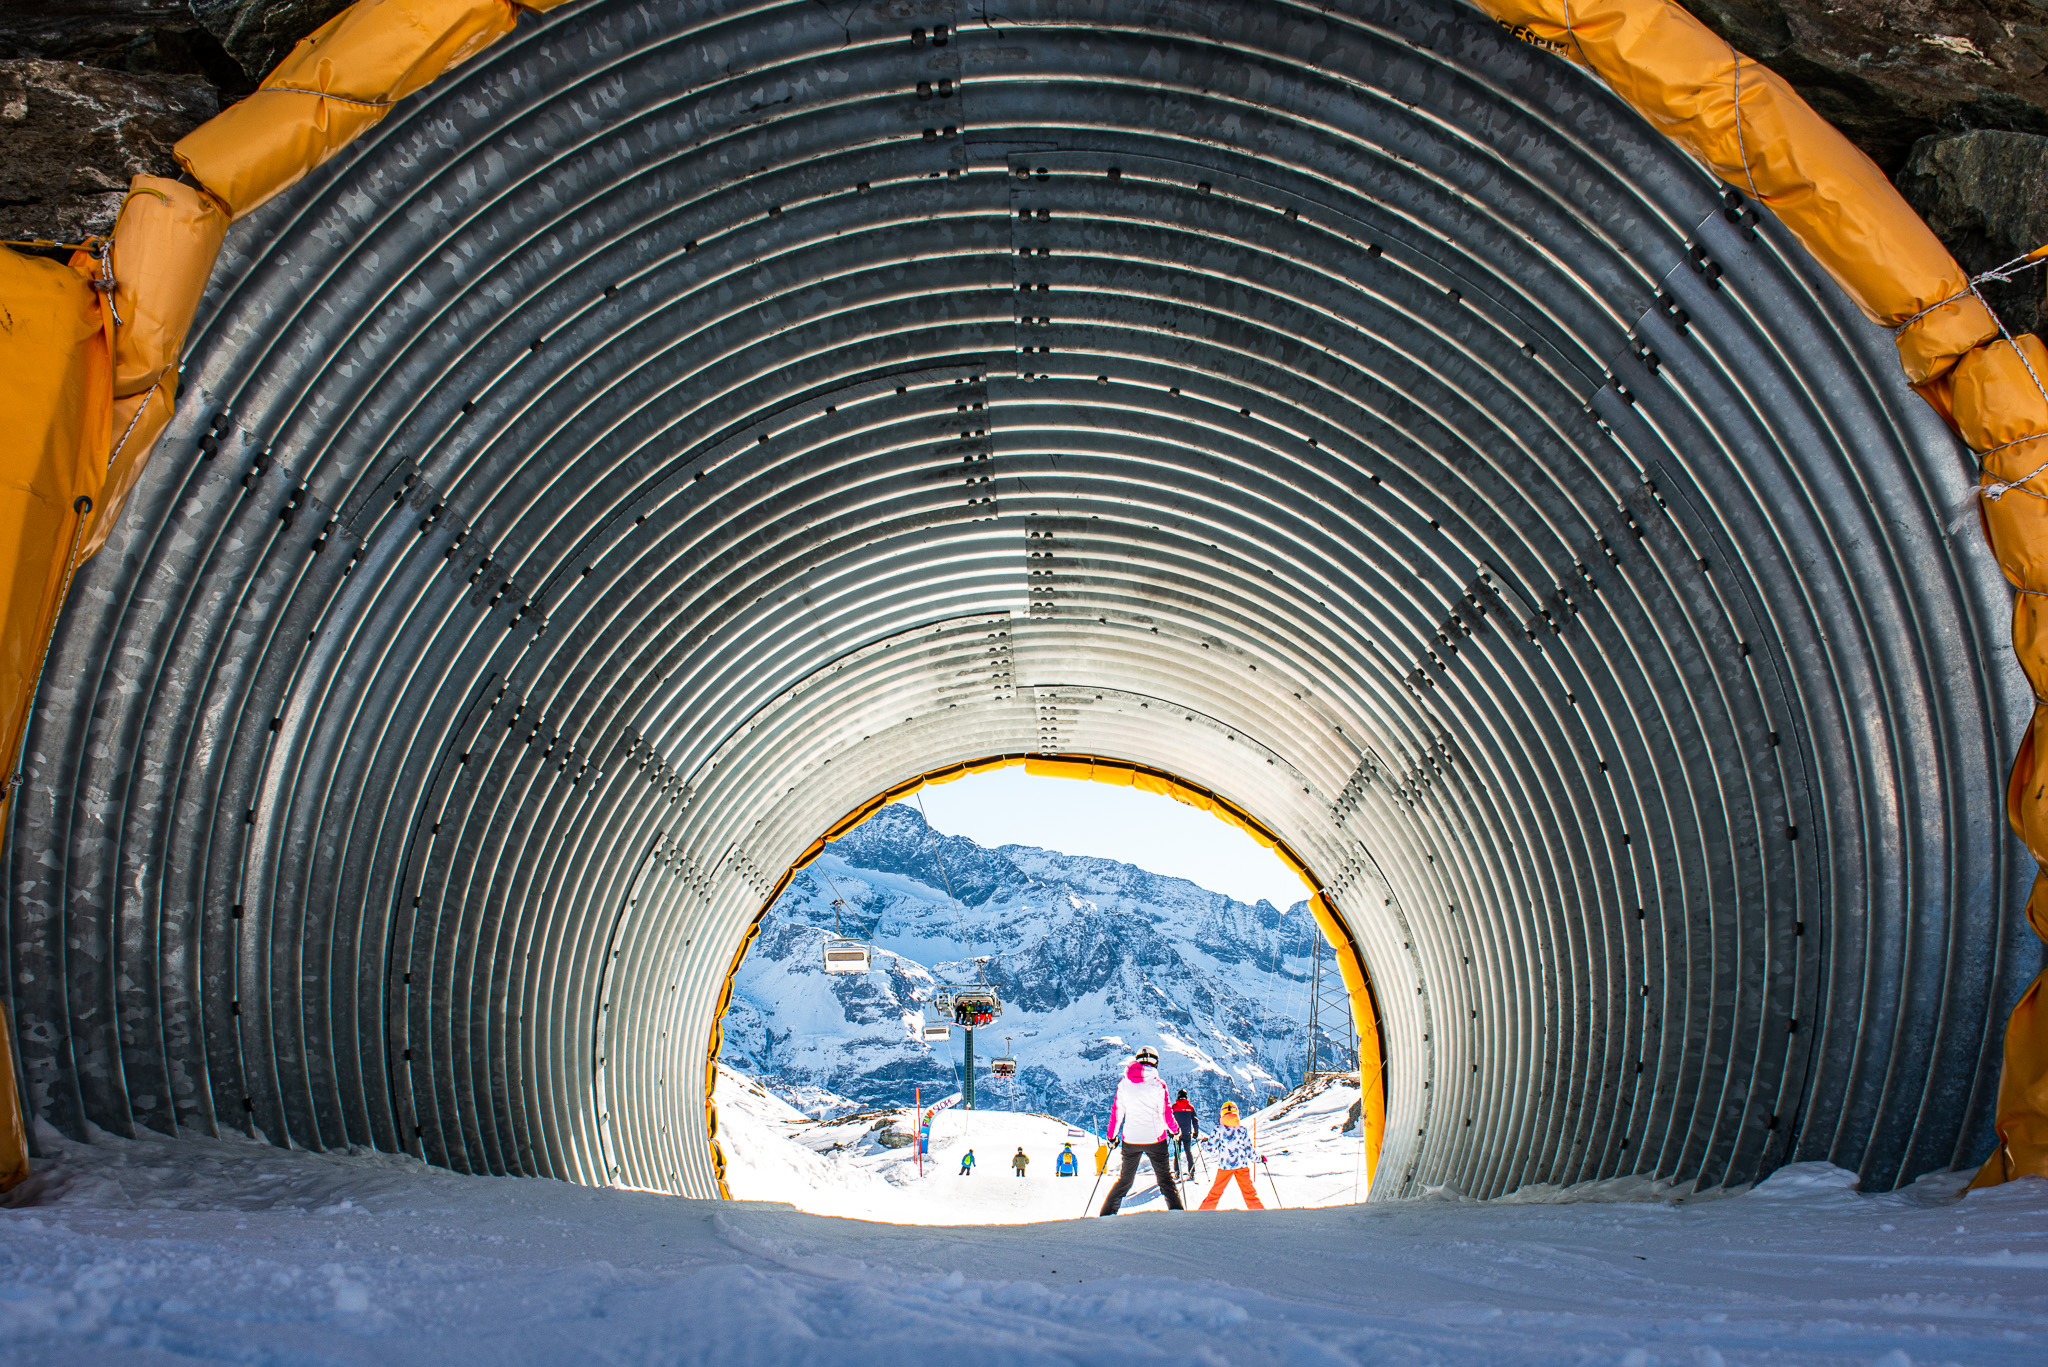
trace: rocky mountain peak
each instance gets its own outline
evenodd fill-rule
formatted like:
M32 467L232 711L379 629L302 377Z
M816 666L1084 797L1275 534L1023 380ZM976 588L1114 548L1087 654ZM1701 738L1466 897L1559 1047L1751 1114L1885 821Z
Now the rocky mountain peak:
M868 1106L898 1104L912 1084L938 1095L960 1087L962 1039L931 1047L914 1038L941 984L975 982L983 970L1006 1002L1002 1020L977 1035L977 1088L995 1087L990 1097L1084 1122L1105 1112L1118 1067L1140 1043L1160 1048L1167 1078L1212 1113L1223 1098L1256 1105L1298 1078L1305 1049L1306 981L1316 934L1305 905L1250 904L1121 862L1014 845L994 849L930 830L916 809L897 803L849 833L791 882L741 968L724 1032L723 1062L792 1096L829 1092ZM821 944L835 920L876 947L868 975L826 975ZM1007 1037L1023 1065L1015 1083L997 1084L984 1070Z

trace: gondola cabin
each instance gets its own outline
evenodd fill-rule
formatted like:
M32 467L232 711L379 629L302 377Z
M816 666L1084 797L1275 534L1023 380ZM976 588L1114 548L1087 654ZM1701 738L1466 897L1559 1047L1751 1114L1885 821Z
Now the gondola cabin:
M864 942L856 939L832 937L823 942L823 966L826 973L864 974L869 970L871 959L871 948Z

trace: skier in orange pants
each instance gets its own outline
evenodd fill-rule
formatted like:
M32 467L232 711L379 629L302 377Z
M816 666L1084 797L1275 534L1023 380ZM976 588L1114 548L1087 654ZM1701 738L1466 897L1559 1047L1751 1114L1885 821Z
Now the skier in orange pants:
M1249 1168L1255 1157L1249 1131L1241 1126L1236 1104L1227 1102L1221 1108L1221 1125L1218 1131L1202 1140L1216 1168L1215 1180L1199 1209L1205 1211L1216 1209L1228 1182L1234 1178L1247 1208L1253 1210L1264 1209L1252 1181Z

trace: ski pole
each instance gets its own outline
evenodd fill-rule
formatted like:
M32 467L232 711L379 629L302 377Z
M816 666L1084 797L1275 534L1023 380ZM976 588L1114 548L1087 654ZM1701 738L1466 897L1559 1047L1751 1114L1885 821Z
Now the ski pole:
M1094 1198L1104 1174L1099 1172L1094 1183L1091 1187L1091 1191L1081 1216L1085 1218L1092 1213L1094 1206Z
M1276 1207L1284 1208L1284 1204L1279 1197L1276 1185L1270 1171L1270 1167L1265 1156L1260 1154L1259 1161L1268 1179L1269 1187L1273 1192Z

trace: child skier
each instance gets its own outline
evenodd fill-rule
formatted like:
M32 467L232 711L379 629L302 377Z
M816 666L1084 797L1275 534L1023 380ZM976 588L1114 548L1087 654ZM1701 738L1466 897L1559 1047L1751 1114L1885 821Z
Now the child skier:
M1236 1104L1227 1102L1221 1108L1221 1129L1203 1140L1203 1146L1209 1153L1217 1171L1213 1184L1199 1209L1205 1211L1216 1209L1227 1183L1234 1178L1248 1210L1265 1209L1256 1193L1249 1169L1255 1157L1249 1130L1242 1126Z
M960 1170L958 1175L970 1175L975 1163L975 1156L972 1150L968 1149L962 1157Z
M1072 1177L1078 1175L1078 1160L1071 1143L1068 1142L1056 1159L1056 1177Z
M1158 1052L1148 1045L1138 1051L1118 1087L1110 1118L1109 1135L1121 1141L1121 1171L1098 1214L1104 1217L1116 1214L1136 1175L1140 1160L1150 1160L1159 1190L1172 1211L1184 1208L1169 1165L1168 1146L1177 1133L1165 1084L1158 1079Z
M1030 1160L1020 1144L1010 1163L1018 1178L1023 1178Z

